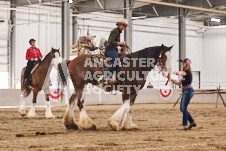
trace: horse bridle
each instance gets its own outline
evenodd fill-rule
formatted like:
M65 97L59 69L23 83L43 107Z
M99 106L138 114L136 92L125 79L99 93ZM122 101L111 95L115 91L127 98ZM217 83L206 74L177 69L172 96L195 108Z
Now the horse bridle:
M159 73L163 71L163 70L167 68L164 66L163 65L163 55L165 54L164 51L161 51L157 60L157 65L159 62L160 68L161 66L161 71L160 69ZM154 70L156 70L155 68Z

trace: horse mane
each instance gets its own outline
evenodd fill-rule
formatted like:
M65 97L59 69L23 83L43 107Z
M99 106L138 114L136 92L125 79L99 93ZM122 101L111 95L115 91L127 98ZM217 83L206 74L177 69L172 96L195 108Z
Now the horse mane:
M39 64L40 65L45 62L47 61L45 60L49 60L48 59L51 54L51 51L50 51Z
M153 47L148 47L138 51L131 53L130 55L135 58L157 58L159 56L162 49L161 50L161 46L155 46ZM129 57L128 53L127 56L128 57Z

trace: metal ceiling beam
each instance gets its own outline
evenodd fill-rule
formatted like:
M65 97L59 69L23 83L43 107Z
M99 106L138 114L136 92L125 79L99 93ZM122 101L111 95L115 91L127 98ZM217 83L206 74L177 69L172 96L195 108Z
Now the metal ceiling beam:
M145 2L151 4L163 5L168 6L180 8L189 9L202 11L215 13L222 14L226 15L226 11L223 11L211 9L198 7L185 5L178 4L165 2L161 2L152 0L134 0L132 1Z
M121 12L124 8L124 0L97 0L93 1L89 1L81 3L75 3L71 5L74 6L78 9L79 13L83 13L95 11L110 10L121 10ZM146 5L150 5L149 4L141 2L133 2L132 4L133 8L138 8ZM102 4L102 8L101 6Z
M28 5L37 4L41 2L42 3L49 3L47 2L52 3L54 3L59 2L59 3L67 0L40 0L42 1L38 0L28 0L30 1L26 0L17 0L15 3L15 5L19 6Z

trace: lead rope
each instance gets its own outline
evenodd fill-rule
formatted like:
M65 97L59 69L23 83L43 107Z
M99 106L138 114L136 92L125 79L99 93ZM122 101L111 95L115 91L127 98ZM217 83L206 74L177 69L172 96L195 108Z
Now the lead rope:
M103 77L104 79L104 58L102 61L103 65L102 70ZM103 78L102 81L102 86L104 86L103 83L104 85L104 80Z

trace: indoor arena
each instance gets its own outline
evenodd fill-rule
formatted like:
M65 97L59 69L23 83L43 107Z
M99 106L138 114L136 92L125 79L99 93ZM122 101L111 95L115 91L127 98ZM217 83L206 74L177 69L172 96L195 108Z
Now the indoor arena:
M103 151L119 150L138 151L226 151L226 75L226 61L226 0L0 0L0 150L16 150L20 151L26 150Z

